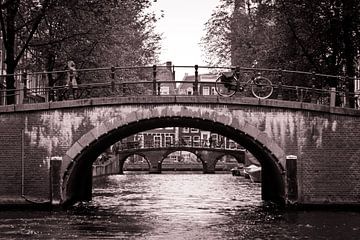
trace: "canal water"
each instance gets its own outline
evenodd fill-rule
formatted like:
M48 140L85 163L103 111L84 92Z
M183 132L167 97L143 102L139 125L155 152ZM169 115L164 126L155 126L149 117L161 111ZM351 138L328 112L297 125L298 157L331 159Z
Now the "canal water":
M360 239L360 213L353 211L285 211L266 204L261 201L260 184L254 183L241 177L235 177L229 174L177 174L152 175L146 174L130 174L110 176L98 179L94 182L94 195L92 201L79 204L65 211L35 211L13 210L0 212L0 239L168 239L172 240L181 239L352 239Z

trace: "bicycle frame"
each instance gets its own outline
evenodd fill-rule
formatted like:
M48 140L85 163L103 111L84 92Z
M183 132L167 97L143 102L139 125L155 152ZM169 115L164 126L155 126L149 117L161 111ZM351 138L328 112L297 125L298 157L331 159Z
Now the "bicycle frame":
M233 96L237 92L243 92L246 87L250 85L251 92L254 97L261 99L265 99L271 96L273 89L271 81L265 77L259 76L252 78L248 81L242 84L239 79L234 72L227 72L225 73L220 73L219 77L216 80L215 84L215 88L217 92L220 96L229 97Z

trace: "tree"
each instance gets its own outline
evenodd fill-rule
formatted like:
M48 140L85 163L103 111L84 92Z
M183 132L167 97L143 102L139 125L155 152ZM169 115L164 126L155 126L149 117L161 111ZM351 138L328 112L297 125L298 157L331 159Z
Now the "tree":
M52 3L51 0L44 0L41 2L29 0L5 0L0 2L0 20L3 43L5 49L6 79L7 99L7 104L11 104L15 103L15 70L34 35L46 12Z
M360 2L355 0L322 0L318 1L308 0L298 0L294 1L280 0L223 0L206 25L207 33L203 39L209 59L214 63L213 59L223 62L230 58L233 65L248 66L255 58L261 67L288 69L311 72L312 71L334 75L354 77L356 73L356 65L360 50L360 21L358 17L360 13ZM347 84L350 92L354 92L354 84L353 79L349 78ZM331 86L338 86L338 79L332 78L326 83Z
M106 66L129 65L141 65L156 59L158 48L159 36L154 33L152 25L157 19L150 13L144 13L144 9L150 6L150 0L128 1L98 0L59 1L53 0L33 1L29 0L10 0L1 4L2 10L0 18L6 52L6 66L8 77L6 84L8 89L15 90L15 83L14 74L17 67L30 71L41 71L45 70L49 72L55 69L65 69L67 60L74 60L79 68L93 68ZM53 74L48 74L49 86L53 86L60 78L53 78ZM13 95L8 95L8 104L14 103ZM18 39L16 43L10 39ZM13 56L16 52L18 56Z
M78 1L75 6L64 3L48 15L42 26L42 33L31 46L34 57L32 59L36 66L30 66L31 69L37 68L42 69L46 66L46 70L50 71L54 68L61 69L69 59L73 59L80 68L92 68L108 66L143 65L153 61L156 59L158 48L159 36L154 33L153 24L156 20L151 13L144 14L144 10L151 4L148 0L138 1L125 1L94 0L90 1ZM66 23L62 20L67 19ZM95 82L97 78L93 78Z
M271 4L266 1L255 4L249 0L237 0L233 1L229 0L222 0L221 3L214 12L209 20L205 25L207 31L205 36L201 39L204 47L210 64L215 65L220 63L224 63L234 65L239 65L245 67L249 67L256 61L266 65L269 51L276 35L273 34L274 30L273 8Z
M290 2L282 0L278 2L278 16L279 24L284 24L291 34L291 37L295 43L301 50L301 54L304 58L306 63L302 66L308 66L314 70L320 72L334 75L354 77L356 73L355 70L360 48L359 41L359 33L360 21L358 17L360 10L360 5L359 1L335 0L331 1L327 0L317 1L305 0L288 3ZM349 78L347 83L349 92L354 92L354 83L353 79ZM328 82L330 86L336 86L340 83L334 78ZM354 101L351 101L349 105L354 106Z
M207 57L206 61L211 65L229 65L231 57L231 31L231 3L228 1L221 1L221 3L212 14L211 18L206 22L205 26L206 32L205 36L201 39L201 44L205 52L206 57Z

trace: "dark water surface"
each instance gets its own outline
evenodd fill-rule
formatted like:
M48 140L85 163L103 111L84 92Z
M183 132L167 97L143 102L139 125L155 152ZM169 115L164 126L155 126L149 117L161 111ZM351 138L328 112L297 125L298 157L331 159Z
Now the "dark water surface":
M285 211L267 206L261 201L260 186L241 177L236 177L226 174L205 175L201 174L162 174L158 175L140 174L112 176L96 180L94 184L94 196L91 202L78 204L74 207L65 211L0 211L0 239L168 239L172 240L177 239L360 239L360 213L348 211Z

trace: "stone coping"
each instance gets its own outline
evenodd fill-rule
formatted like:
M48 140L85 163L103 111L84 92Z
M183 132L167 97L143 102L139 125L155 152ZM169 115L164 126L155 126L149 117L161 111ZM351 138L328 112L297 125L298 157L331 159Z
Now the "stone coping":
M153 105L162 104L166 105L173 104L180 104L191 105L195 104L199 105L214 104L227 105L231 108L238 106L250 106L287 109L300 110L333 114L338 115L360 116L360 110L356 109L337 107L332 107L324 105L301 102L277 100L275 99L261 99L245 97L231 97L227 98L218 96L201 96L187 95L167 96L142 96L120 97L111 97L62 101L41 103L23 104L10 105L0 106L0 113L13 113L35 111L53 110L86 107L102 106L119 105Z

